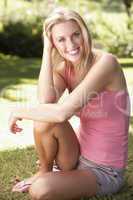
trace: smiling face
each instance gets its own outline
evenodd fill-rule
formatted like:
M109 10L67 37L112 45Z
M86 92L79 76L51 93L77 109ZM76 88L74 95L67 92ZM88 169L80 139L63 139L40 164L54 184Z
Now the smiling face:
M74 65L79 63L80 62L84 52L84 45L82 33L80 28L77 23L73 20L68 20L70 21L62 22L57 24L52 27L52 38L54 45L62 57L68 60L74 64Z

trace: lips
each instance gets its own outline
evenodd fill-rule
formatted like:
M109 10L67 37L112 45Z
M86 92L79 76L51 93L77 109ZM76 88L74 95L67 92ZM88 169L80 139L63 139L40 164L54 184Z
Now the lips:
M79 49L81 48L78 48L74 49L70 51L68 51L68 54L72 56L73 56L79 53Z

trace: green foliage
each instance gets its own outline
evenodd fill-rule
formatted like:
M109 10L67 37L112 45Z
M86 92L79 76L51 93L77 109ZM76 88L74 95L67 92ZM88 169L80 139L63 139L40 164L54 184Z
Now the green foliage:
M40 19L36 17L36 21L30 23L18 22L14 23L10 21L7 23L3 25L3 29L0 33L0 51L7 54L11 54L18 55L24 57L41 57L42 53L43 46L42 37L42 23Z
M0 23L0 51L7 54L13 54L18 55L22 57L41 57L42 55L43 42L42 41L42 19L46 18L46 17L54 7L59 6L64 6L75 10L79 12L83 17L87 18L89 28L92 34L94 42L106 50L120 56L132 57L133 47L133 16L127 17L126 10L124 5L123 0L114 1L106 0L97 0L93 1L87 0L78 0L74 1L60 0L39 0L41 1L34 0L28 1L30 0L8 0L6 7L0 0L0 8L2 23ZM132 14L133 5L130 9Z
M125 20L126 19L122 18L120 19L124 21L121 21L117 19L117 15L111 16L107 14L106 15L102 15L99 13L92 21L88 22L88 26L92 34L92 36L94 39L96 46L97 44L99 45L106 50L120 57L124 56L125 57L133 57L133 36L132 38L133 32L133 18ZM99 21L100 18L100 23Z

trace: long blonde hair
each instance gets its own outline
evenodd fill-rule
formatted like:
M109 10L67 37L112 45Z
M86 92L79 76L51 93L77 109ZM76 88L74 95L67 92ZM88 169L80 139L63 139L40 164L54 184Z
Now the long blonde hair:
M81 16L76 12L75 11L64 8L57 8L52 12L53 13L49 15L45 21L44 25L43 34L47 36L50 40L51 36L51 33L52 27L56 24L70 20L74 20L79 26L81 30L83 36L84 42L84 55L82 59L81 60L80 64L77 66L76 67L78 68L83 67L87 68L88 66L92 61L93 56L92 51L92 45L91 36L86 24L85 23ZM58 52L56 48L55 47L52 51L52 63L54 67L58 66L60 62L64 61L65 59L61 57L61 56Z

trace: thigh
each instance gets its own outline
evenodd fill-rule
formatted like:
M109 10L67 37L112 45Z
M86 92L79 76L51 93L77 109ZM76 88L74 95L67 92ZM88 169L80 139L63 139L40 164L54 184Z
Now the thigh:
M49 199L59 200L68 199L66 200L73 199L77 199L81 197L89 197L95 195L96 193L97 188L96 179L95 175L90 171L88 170L71 170L73 171L61 172L50 172L39 178L33 183L30 189L30 194L33 196L38 195L36 196L41 197L38 199Z
M55 125L54 131L54 135L58 140L58 150L56 158L56 162L60 169L67 170L69 170L75 168L77 164L79 157L80 149L78 140L74 131L71 125L68 121L63 122L65 123L61 123L56 126ZM70 167L71 165L71 169Z

